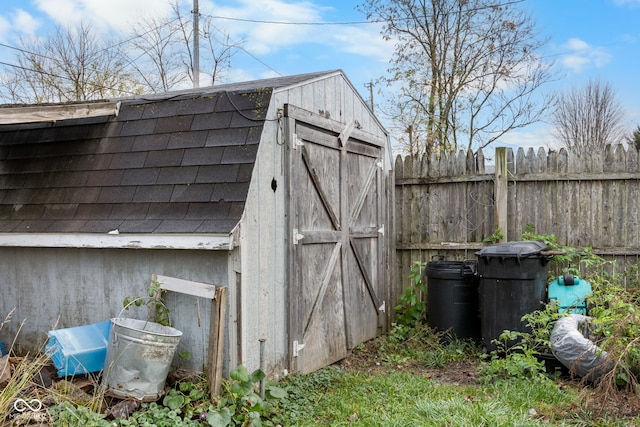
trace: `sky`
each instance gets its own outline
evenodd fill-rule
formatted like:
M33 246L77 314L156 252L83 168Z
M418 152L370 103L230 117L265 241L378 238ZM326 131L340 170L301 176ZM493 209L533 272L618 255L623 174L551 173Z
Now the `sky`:
M198 0L201 19L211 19L215 27L227 34L232 41L242 41L242 48L232 58L232 67L225 79L230 82L337 69L342 69L357 90L368 100L370 94L369 85L385 73L393 50L392 43L384 41L380 34L381 24L365 22L365 16L355 8L363 1L341 0ZM637 77L640 71L640 0L523 0L519 6L530 13L542 35L548 37L548 42L541 54L545 60L554 62L559 77L544 90L557 93L572 87L581 87L591 78L612 85L625 112L624 123L630 131L640 124L640 83ZM47 37L54 25L75 25L82 21L101 35L127 38L144 17L170 15L169 0L0 0L0 62L15 63L16 48L21 37ZM543 122L509 133L499 141L498 145L513 147L554 147L551 125ZM193 0L179 0L187 9L193 6ZM377 101L381 88L373 86L373 98Z

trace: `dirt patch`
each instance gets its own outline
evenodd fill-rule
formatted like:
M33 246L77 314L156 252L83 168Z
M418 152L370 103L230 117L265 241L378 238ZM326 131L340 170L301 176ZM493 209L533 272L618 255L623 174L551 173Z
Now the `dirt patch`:
M459 361L442 368L432 368L428 369L428 377L441 383L465 385L473 385L478 384L478 380L480 373L478 363L474 361L468 361Z
M379 339L375 339L362 344L343 360L339 361L336 365L346 370L370 373L378 373L392 370L409 372L444 383L450 384L471 385L478 384L480 373L478 360L463 360L454 362L441 367L426 366L422 363L413 359L389 360L380 345Z
M627 390L605 391L597 388L593 389L589 387L585 387L582 391L583 400L585 405L594 412L599 415L607 414L616 418L632 418L640 416L640 397L632 392Z

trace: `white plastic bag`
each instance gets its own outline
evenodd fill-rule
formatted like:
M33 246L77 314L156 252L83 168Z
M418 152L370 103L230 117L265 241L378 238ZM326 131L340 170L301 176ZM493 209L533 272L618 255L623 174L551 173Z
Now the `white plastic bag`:
M586 377L592 381L596 381L613 368L612 364L606 352L599 348L595 343L584 336L580 331L582 327L588 325L591 319L590 317L578 314L570 314L569 316L560 318L554 327L550 336L551 348L554 355L559 361L573 373L581 377Z

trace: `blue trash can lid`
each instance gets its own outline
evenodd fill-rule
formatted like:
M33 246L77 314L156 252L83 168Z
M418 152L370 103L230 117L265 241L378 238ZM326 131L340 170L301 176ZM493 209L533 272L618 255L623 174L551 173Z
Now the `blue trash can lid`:
M508 242L496 244L484 247L483 249L475 253L479 257L490 257L513 258L523 258L540 255L540 253L551 249L549 246L539 241L514 241L512 242Z

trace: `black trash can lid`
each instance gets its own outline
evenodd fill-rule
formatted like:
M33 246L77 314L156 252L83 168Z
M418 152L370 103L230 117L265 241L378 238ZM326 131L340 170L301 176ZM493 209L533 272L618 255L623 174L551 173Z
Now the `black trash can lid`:
M551 249L550 247L542 242L536 241L515 241L511 242L508 242L496 244L484 247L483 249L475 253L477 257L490 257L513 258L524 258L532 256L539 255L541 251L546 251Z

